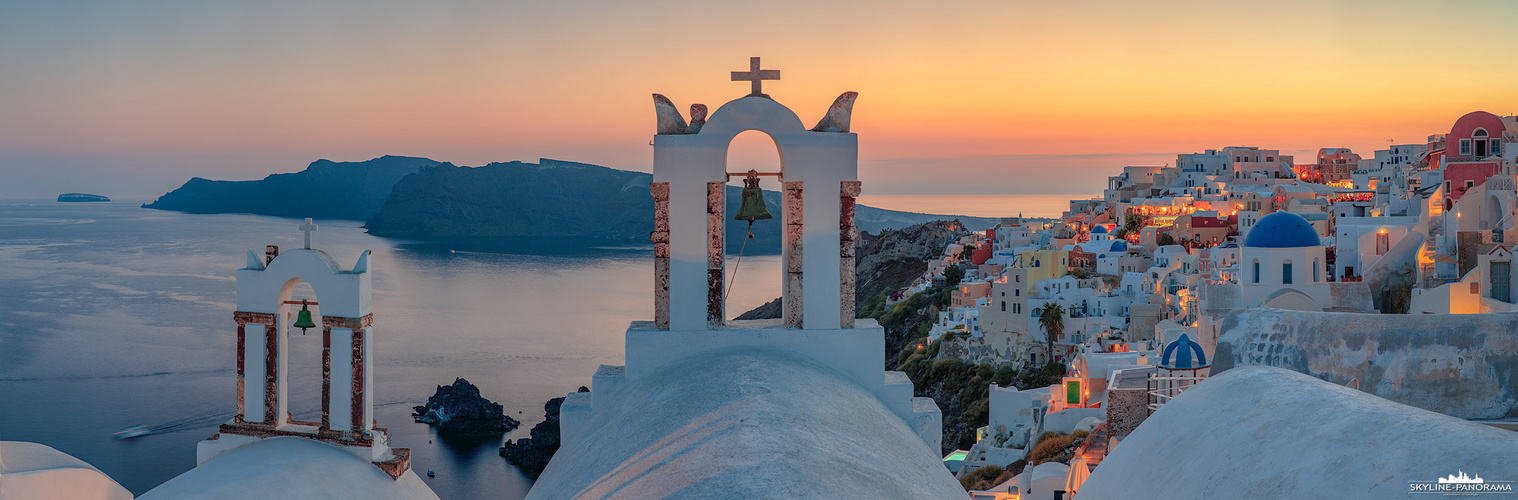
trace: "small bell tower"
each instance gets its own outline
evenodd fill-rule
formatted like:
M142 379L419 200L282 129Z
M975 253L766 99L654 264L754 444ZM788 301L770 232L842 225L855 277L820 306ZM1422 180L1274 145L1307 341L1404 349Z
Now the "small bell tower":
M833 370L872 393L918 434L925 446L936 454L942 437L940 410L930 398L915 398L911 381L901 372L883 372L884 330L872 319L855 319L855 200L861 189L857 178L858 136L850 131L850 115L857 93L843 92L810 130L794 112L760 91L762 80L779 80L779 70L762 70L758 58L752 58L748 72L732 72L733 81L751 82L750 94L723 104L707 121L705 105L693 105L689 126L669 99L654 93L657 122L651 189L654 201L654 320L632 322L625 334L625 366L602 366L592 378L592 392L569 394L560 409L561 450L575 445L579 429L605 400L615 405L620 390L668 367L738 349L776 351L783 356L798 356ZM743 205L732 218L755 221L773 218L782 226L782 320L725 321L725 193L728 180L736 175L745 179ZM781 172L727 172L727 147L738 133L757 129L774 140L781 157ZM783 199L779 215L763 210L759 181L762 176L777 177Z
M271 245L263 256L249 249L246 267L237 271L236 350L236 413L231 421L221 425L218 433L197 446L197 465L229 450L266 438L282 436L309 438L343 448L372 462L395 479L409 469L409 449L390 447L386 430L375 426L373 385L371 287L367 250L360 254L353 267L346 270L324 251L311 248L311 233L318 229L310 218L299 228L305 232L305 248L281 252ZM291 419L288 394L289 350L292 329L306 330L319 327L322 341L322 366L301 368L322 370L321 420L317 423ZM297 284L303 281L310 285L317 299L291 300Z

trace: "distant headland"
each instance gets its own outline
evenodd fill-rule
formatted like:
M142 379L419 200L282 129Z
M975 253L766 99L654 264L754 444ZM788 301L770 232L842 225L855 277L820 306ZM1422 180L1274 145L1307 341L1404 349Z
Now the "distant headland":
M248 213L277 216L329 218L365 221L365 229L377 236L422 239L516 239L561 238L614 242L645 242L653 228L653 201L648 188L651 174L546 158L534 163L517 161L492 163L481 167L464 167L425 158L386 156L362 162L335 162L319 159L301 172L272 175L257 181L221 181L196 178L142 207L196 213ZM987 229L999 222L993 218L913 213L858 205L856 220L861 231L877 232L937 220L959 220L969 229ZM749 251L778 251L780 225L761 222L752 226L756 239ZM749 229L744 221L729 221L728 234L739 239ZM772 213L779 213L779 193L764 191L765 204ZM740 188L730 185L727 199L729 212L737 209Z

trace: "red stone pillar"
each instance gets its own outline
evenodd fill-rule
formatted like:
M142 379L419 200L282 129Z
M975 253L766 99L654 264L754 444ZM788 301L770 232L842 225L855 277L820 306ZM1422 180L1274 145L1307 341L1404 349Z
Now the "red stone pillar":
M275 427L283 421L278 414L278 385L280 353L279 348L279 328L272 322L264 328L265 353L264 394L264 423Z
M652 182L650 188L655 207L655 227L650 237L654 245L655 280L655 327L662 330L669 330L670 312L670 296L669 259L670 255L669 242L669 209L670 187L668 182Z
M725 182L709 182L707 210L708 216L708 294L707 321L709 329L719 329L725 325L724 254L725 226Z
M802 284L803 258L803 181L783 182L784 196L783 210L785 211L783 230L786 275L783 292L783 314L786 328L803 328L803 288Z
M245 411L245 366L246 344L246 321L238 319L237 324L236 351L236 377L235 381L236 399L236 410L234 421L240 423L244 419Z
M353 330L352 343L352 394L350 404L351 412L351 425L354 432L362 433L366 429L365 422L366 415L364 409L365 375L365 328L361 327Z
M331 406L331 335L332 327L328 324L327 317L323 318L322 379L321 412L321 431L331 430L330 412Z
M858 237L858 231L855 221L856 198L861 192L861 181L842 181L840 199L840 328L854 328L856 314L856 241Z
M235 385L237 402L234 422L243 424L246 413L246 391L247 336L246 325L251 323L264 325L265 334L267 339L268 332L275 330L275 314L234 311L233 318L237 325L236 352L236 374Z

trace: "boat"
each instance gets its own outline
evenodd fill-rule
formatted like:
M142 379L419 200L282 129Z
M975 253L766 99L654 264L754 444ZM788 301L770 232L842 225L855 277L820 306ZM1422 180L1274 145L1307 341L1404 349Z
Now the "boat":
M430 479L431 478L436 476L435 471L431 469L427 469L427 475Z
M113 437L118 440L130 439L146 435L151 433L151 427L144 425L135 425L113 433Z

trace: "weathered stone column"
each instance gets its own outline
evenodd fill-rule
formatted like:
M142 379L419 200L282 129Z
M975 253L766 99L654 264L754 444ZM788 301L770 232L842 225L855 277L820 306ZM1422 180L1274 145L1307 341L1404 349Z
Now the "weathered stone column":
M362 432L368 428L368 416L365 406L367 388L366 383L366 328L361 327L352 330L352 369L350 405L351 411L351 432Z
M782 299L784 321L787 328L799 329L803 327L803 313L804 309L802 273L803 269L803 181L783 182L784 196L783 208L785 212L783 232L786 273Z
M233 421L240 423L245 422L247 409L246 398L246 392L247 360L250 356L249 345L247 341L247 324L252 323L257 325L254 335L273 329L274 314L234 311L233 318L237 325L236 354L236 414ZM263 352L258 352L256 357L263 357ZM257 343L251 347L258 347Z
M854 328L856 313L856 241L858 237L858 231L855 221L856 198L861 192L861 181L842 181L840 196L840 328Z
M719 329L725 325L724 254L725 226L725 182L709 182L707 200L708 228L708 294L707 321L709 329Z
M650 239L654 244L655 283L655 324L658 329L668 330L670 321L670 226L669 222L670 210L670 182L652 182L650 188L655 207L655 227Z
M323 317L322 377L321 412L320 429L325 430L331 430L331 351L332 329L327 317Z
M264 386L264 423L271 425L278 425L283 422L283 415L280 415L279 386L280 365L281 365L280 333L277 325L271 324L264 327L264 353L265 357Z

